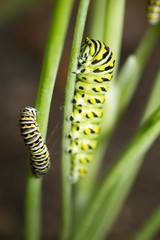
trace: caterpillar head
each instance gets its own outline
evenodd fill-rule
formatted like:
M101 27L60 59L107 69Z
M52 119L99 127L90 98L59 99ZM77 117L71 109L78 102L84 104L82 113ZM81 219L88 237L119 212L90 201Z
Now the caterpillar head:
M27 111L36 117L38 113L38 112L35 108L28 106L29 107L25 107L23 111Z
M85 62L89 60L94 56L95 52L95 47L93 41L87 37L83 43L81 47L79 58L79 62L80 64L84 64Z

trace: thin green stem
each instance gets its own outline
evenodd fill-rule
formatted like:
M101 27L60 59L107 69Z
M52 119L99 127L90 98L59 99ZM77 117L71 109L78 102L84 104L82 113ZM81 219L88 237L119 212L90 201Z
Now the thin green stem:
M0 9L0 27L2 27L6 24L8 23L15 18L20 15L24 13L23 12L30 8L35 4L41 1L41 0L16 0L12 1L7 1L1 4Z
M77 61L78 57L83 34L86 18L90 0L81 0L79 6L77 17L73 39L71 54L67 79L65 99L64 108L63 119L62 142L62 147L61 170L61 201L62 205L61 226L61 240L64 240L69 239L71 232L71 227L73 223L72 220L72 214L71 189L71 185L69 181L70 167L70 156L66 151L70 143L69 139L67 137L68 133L69 133L71 128L71 124L68 120L69 115L72 113L72 101L74 94L76 76L72 73L75 72L77 68Z
M37 121L40 127L40 131L44 139L46 138L47 127L51 100L52 95L55 81L59 63L61 55L68 24L73 3L73 0L66 1L64 0L57 0L53 14L51 22L50 33L48 39L42 70L38 92L37 97L36 104L36 108L39 113L37 117ZM40 237L40 233L41 225L40 227L41 209L41 191L42 179L36 179L31 173L30 166L28 166L26 185L25 208L25 228L26 240L38 240Z
M141 122L143 123L153 112L160 104L160 96L159 92L160 88L160 68L157 74L156 79L152 88L150 96L144 112L144 114Z
M159 231L160 223L160 206L159 206L152 215L147 221L142 228L143 229L140 229L138 233L136 233L134 237L131 239L136 240L148 240L153 239L155 234Z

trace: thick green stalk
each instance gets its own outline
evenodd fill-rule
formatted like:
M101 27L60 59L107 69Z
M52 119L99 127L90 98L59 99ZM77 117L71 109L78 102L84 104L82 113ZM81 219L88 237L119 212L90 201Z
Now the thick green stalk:
M73 39L73 41L70 59L68 74L67 79L65 99L64 108L63 119L62 142L62 148L61 171L61 191L62 211L61 209L62 213L61 219L62 217L61 228L61 240L64 240L69 239L71 233L72 221L72 217L71 194L71 185L69 181L70 167L71 163L70 162L71 159L69 154L66 151L70 144L70 140L66 137L70 131L71 127L71 123L68 120L69 115L72 113L72 101L74 94L76 75L72 72L75 72L77 68L77 61L79 54L80 47L84 30L87 13L90 0L81 0L79 6L77 17Z
M114 118L118 118L126 108L128 105L135 91L139 81L141 75L154 47L158 39L160 32L160 24L158 25L149 27L142 40L140 44L136 50L135 53L128 57L128 58L122 68L118 76L117 82L120 92L118 100L117 111L117 116Z
M30 8L35 4L41 1L41 0L10 0L12 1L7 1L3 3L1 3L0 10L0 27L2 27L9 22L21 14L23 14L24 11Z
M159 231L160 223L160 206L159 206L152 215L147 221L143 227L139 231L132 239L135 240L149 240L154 239L154 235Z
M106 10L105 14L106 14L105 18L104 29L104 33L103 40L111 49L113 53L116 60L116 71L118 68L119 63L121 46L123 31L124 14L125 8L125 0L107 0L106 5ZM115 70L114 73L114 80L116 76Z
M46 135L51 99L57 72L63 46L67 28L73 3L73 0L66 1L64 0L57 0L53 14L51 22L50 32L45 53L40 82L37 97L36 104L36 108L39 113L37 117L37 121L40 127L40 132L45 140ZM27 180L26 185L25 208L25 228L26 240L38 240L40 236L40 232L41 228L40 224L41 200L41 179L35 179L31 173L30 166L28 166Z
M90 239L94 239L95 232L97 231L102 235L101 230L104 230L104 224L109 224L110 218L113 222L113 216L115 217L124 200L131 185L132 184L136 174L132 170L138 166L140 166L142 160L142 156L146 153L152 144L159 134L160 130L160 108L158 108L145 124L142 127L116 162L116 163L111 169L109 173L104 180L102 184L98 189L95 195L95 197L90 204L87 212L73 239L74 240ZM114 192L115 187L123 177L127 177L127 180L123 182L123 184ZM119 196L118 198L119 204L118 210L115 205L110 204L114 199L116 205L117 195ZM109 197L109 201L111 196L113 197L112 201L107 202L107 197ZM98 226L94 233L92 227L92 226ZM101 210L102 205L103 207L104 205L103 212ZM119 194L115 194L118 190ZM98 215L100 211L102 215ZM131 177L130 182L128 179ZM110 207L112 209L109 211ZM115 200L116 195L116 202ZM99 220L102 219L102 221Z
M100 23L104 27L103 32L103 39L99 39L108 45L112 50L116 59L116 66L118 66L120 51L122 37L123 29L124 12L125 4L125 0L108 0L102 3L104 8L106 4L105 12L105 16L101 19L105 21ZM90 197L92 192L95 188L96 183L96 178L98 174L101 165L104 152L106 148L106 144L102 141L101 141L98 148L97 152L95 154L93 162L90 167L90 169L87 175L84 180L82 180L77 184L76 189L76 199L75 199L77 211L81 213L87 201ZM113 95L113 101L108 105L112 111L109 116L104 116L104 123L102 127L103 131L102 132L106 133L105 130L112 122L112 115L114 118L114 112L116 105L117 94L116 90L113 85L108 91ZM101 9L101 5L99 4L99 0L97 0L96 4L97 9L95 9L93 19L94 17L96 22L97 16ZM91 26L92 31L92 35L97 39L98 39L96 35L98 31ZM115 77L115 69L113 74ZM94 20L93 22L92 24L94 24ZM103 11L102 14L103 17ZM107 100L108 102L108 97Z
M85 25L87 26L86 28L87 36L92 39L99 40L103 41L103 36L105 20L105 12L106 0L92 0L92 3L90 7L88 23Z

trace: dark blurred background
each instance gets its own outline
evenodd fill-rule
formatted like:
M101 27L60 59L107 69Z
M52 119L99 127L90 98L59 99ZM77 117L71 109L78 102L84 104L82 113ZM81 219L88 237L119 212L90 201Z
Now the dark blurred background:
M0 239L7 240L16 240L23 239L23 204L25 188L26 165L26 157L27 151L21 138L18 123L19 111L26 106L34 106L36 98L42 63L52 12L54 5L54 1L50 0L41 0L34 4L0 28L0 106L1 162L1 169L0 180L1 184L0 193ZM71 45L77 9L79 1L75 1L75 4L66 39L63 54L60 65L52 101L48 132L47 143L51 153L52 163L52 168L43 184L43 230L43 240L58 239L60 222L60 142L62 115L66 79ZM110 240L128 240L133 234L142 224L160 202L160 162L159 158L160 154L158 139L148 153L141 170L130 194L108 238ZM157 44L141 78L141 80L136 92L128 108L120 122L110 144L107 161L112 162L128 141L133 135L140 119L142 113L153 82L158 69L160 56L160 45ZM120 65L122 65L128 55L133 52L148 26L145 17L145 0L128 0L126 6L123 40ZM156 234L155 240L160 239L160 234ZM6 2L1 0L0 7ZM5 0L12 2L15 0Z

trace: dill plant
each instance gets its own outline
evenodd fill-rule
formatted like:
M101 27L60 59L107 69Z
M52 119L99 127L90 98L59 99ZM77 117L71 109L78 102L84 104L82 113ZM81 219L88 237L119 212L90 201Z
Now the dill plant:
M160 25L148 27L148 28L141 41L134 52L127 58L120 70L119 68L120 56L124 22L125 0L92 0L92 5L88 26L88 36L102 41L111 47L116 59L116 72L110 88L110 93L107 99L105 107L104 120L102 123L103 133L100 137L100 142L88 175L84 180L73 186L67 181L70 169L70 157L66 152L66 148L69 144L69 140L65 137L72 125L66 119L72 111L72 107L71 100L74 94L75 76L71 73L76 70L77 64L77 59L84 31L90 0L80 0L75 27L67 80L64 110L62 141L61 180L61 229L60 240L99 240L107 237L112 226L130 191L135 179L144 159L146 153L160 133L160 70L158 73L142 118L139 124L139 128L131 140L101 181L97 181L97 177L102 163L103 156L111 136L117 124L119 119L128 105L135 91L142 73L153 49L158 39L160 31ZM47 128L51 100L60 59L73 4L74 0L57 0L53 12L50 29L42 70L38 92L37 96L36 107L39 112L38 121L42 135L45 139ZM36 240L40 239L41 220L41 194L42 180L34 179L28 167L26 186L25 207L25 226L26 240ZM158 208L144 226L133 238L133 240L145 240L153 238L159 227L160 221L159 205ZM5 12L0 19L1 26L2 24L17 14L22 7L17 0L15 2L17 7L13 8L5 7ZM32 1L26 1L28 7Z

